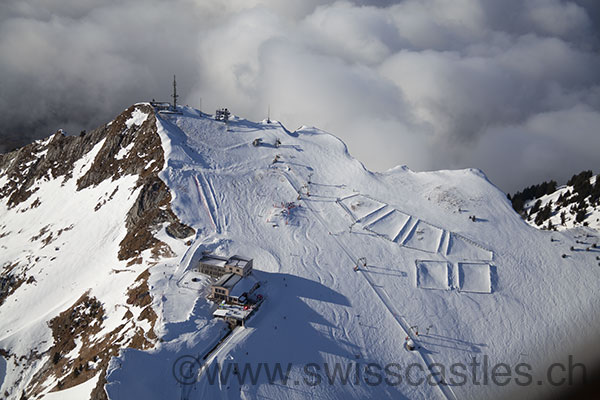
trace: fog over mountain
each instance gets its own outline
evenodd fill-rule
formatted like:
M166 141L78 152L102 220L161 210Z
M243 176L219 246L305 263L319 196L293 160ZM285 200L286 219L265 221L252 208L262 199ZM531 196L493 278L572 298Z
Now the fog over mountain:
M550 178L563 181L579 170L600 168L600 109L599 4L591 0L569 1L549 0L507 1L475 0L338 1L310 0L295 2L268 0L180 0L172 1L10 0L0 3L0 149L1 153L62 128L73 135L111 119L134 101L169 98L172 75L177 74L182 102L210 112L222 105L249 119L263 119L270 104L272 117L294 129L300 125L318 125L342 138L356 157L378 172L403 163L415 170L472 167L480 168L505 191L514 191L526 185Z

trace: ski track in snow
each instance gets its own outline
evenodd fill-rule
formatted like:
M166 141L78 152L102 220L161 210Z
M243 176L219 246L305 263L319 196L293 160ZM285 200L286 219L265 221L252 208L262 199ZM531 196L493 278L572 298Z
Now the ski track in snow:
M212 224L213 228L217 234L221 232L216 222L217 220L217 211L216 202L214 198L214 193L213 193L209 183L201 172L197 175L194 175L200 197L209 217ZM205 188L209 187L208 188L208 192L210 195L210 204L206 195L207 191ZM200 176L200 181L196 176Z
M377 296L385 307L397 322L403 334L409 337L418 343L418 339L413 333L409 326L400 314L396 311L385 290L377 287L370 278L367 273L360 273L366 280ZM432 356L425 353L421 350L417 351L426 367L435 375L437 372L430 368L435 362ZM441 382L437 386L445 398L455 400L457 399L450 387ZM351 263L355 263L359 258L351 253L339 240L335 235L331 235L339 248L343 250L349 258ZM305 206L310 209L315 217L325 229L329 229L327 224L318 212L313 209L308 201ZM300 185L290 177L290 174L284 172L283 174L291 185L296 191L300 192Z
M124 350L107 376L109 399L190 397L195 398L345 398L488 398L508 393L500 387L434 385L389 387L360 385L304 387L270 384L263 377L257 385L209 384L204 374L191 386L173 384L171 367L178 356L188 354L203 357L224 333L224 323L211 318L215 305L205 299L209 280L199 280L198 287L185 287L202 252L253 256L256 277L262 281L266 301L245 327L236 329L209 357L207 365L225 362L268 362L291 361L298 365L309 362L388 362L424 364L424 371L446 380L430 367L435 361L446 365L485 353L501 362L530 361L536 366L536 347L568 342L572 337L595 334L598 330L596 285L600 276L594 252L568 251L577 234L541 232L526 225L512 210L504 194L488 183L482 173L472 170L415 173L404 167L378 174L367 171L349 155L343 143L331 135L306 126L291 134L278 124L255 123L232 117L228 128L196 110L182 107L182 115L158 115L157 126L165 152L165 168L160 176L172 191L172 207L182 222L197 230L190 246L170 238L162 231L157 234L178 256L160 261L151 269L150 288L158 318L156 328L161 340L153 351ZM29 344L52 340L44 320L73 303L76 290L91 288L106 301L106 309L121 308L127 298L112 293L113 286L126 293L125 274L99 274L100 266L112 264L126 211L115 206L131 205L138 193L125 196L131 185L123 180L113 206L103 206L89 222L107 230L91 236L83 225L46 248L28 240L50 221L52 231L73 221L69 212L60 213L61 224L38 215L44 207L17 214L1 204L0 242L8 260L25 260L27 255L39 254L43 257L30 271L46 268L35 286L23 285L0 309L3 324L0 345L24 350ZM265 221L282 201L302 205L274 225ZM77 243L88 236L93 245L57 254L53 246L68 250L62 242ZM419 261L431 266L428 287L420 288ZM103 198L113 190L112 184L76 194ZM46 307L30 294L37 286L53 297ZM413 353L401 347L406 335L422 346ZM415 335L411 326L434 326L433 333ZM68 273L61 275L49 259L55 255ZM367 266L353 272L358 256L369 258ZM95 207L77 198L76 211ZM23 226L24 233L1 238L4 231L18 231ZM108 324L119 324L121 315L112 313ZM251 146L255 137L263 139L263 146ZM472 223L464 212L477 215L478 221ZM63 193L56 185L48 193ZM13 318L20 312L30 319Z

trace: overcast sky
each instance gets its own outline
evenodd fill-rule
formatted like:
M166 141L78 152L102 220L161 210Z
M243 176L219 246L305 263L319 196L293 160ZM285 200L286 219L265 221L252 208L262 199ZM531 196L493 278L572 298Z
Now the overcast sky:
M258 0L103 0L3 0L0 4L0 152L63 128L73 135L108 121L133 102L169 98L173 73L177 73L181 102L211 112L224 105L237 115L254 120L265 119L269 103L272 116L293 130L302 124L316 126L334 133L347 143L352 154L373 170L382 171L400 164L419 170L477 167L502 189L510 192L551 177L559 182L586 168L600 173L600 71L599 8L598 1L520 0L416 0L394 1Z

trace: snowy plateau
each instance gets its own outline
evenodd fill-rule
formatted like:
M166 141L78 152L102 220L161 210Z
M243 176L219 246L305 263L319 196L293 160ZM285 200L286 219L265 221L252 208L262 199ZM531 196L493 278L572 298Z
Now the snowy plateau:
M141 102L130 107L110 123L82 136L64 136L61 132L0 157L0 397L10 399L446 399L535 398L557 390L547 379L548 365L592 362L597 350L589 347L600 331L598 284L600 276L598 232L589 226L548 232L528 225L512 208L506 196L477 169L417 173L401 166L382 173L371 172L349 154L344 143L331 134L306 125L292 132L276 121L252 122L232 115L227 123L187 106L171 112ZM206 298L213 279L196 272L199 259L207 253L224 256L238 254L254 259L253 277L261 283L264 304L245 324L230 331L227 323L212 316L218 305ZM510 370L511 379L493 379L479 365L473 378L473 360ZM225 366L236 365L230 377L210 374ZM286 381L268 376L279 365L288 376ZM258 372L255 380L243 375L248 367ZM462 363L462 379L451 366ZM408 351L407 338L416 346Z

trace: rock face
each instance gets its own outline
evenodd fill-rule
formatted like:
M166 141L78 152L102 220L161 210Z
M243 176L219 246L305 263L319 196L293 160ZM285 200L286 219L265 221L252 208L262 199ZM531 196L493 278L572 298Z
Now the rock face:
M164 222L169 223L165 231L174 238L183 239L194 234L194 230L180 222L170 208L171 196L166 185L158 176L150 176L145 179L140 193L134 205L129 211L126 222L128 233L121 243L121 249L119 253L119 259L124 260L138 256L143 251L149 248L153 248L157 249L162 244L152 234L152 228Z
M31 188L37 180L62 178L64 182L72 178L72 170L75 162L90 151L95 145L104 140L103 145L86 174L77 181L78 191L109 179L116 180L125 175L139 175L137 183L141 190L133 208L129 211L126 223L128 234L121 244L119 259L123 260L136 257L145 250L162 245L153 237L152 230L162 223L169 223L165 231L174 238L182 239L194 235L194 230L181 223L170 208L171 195L168 188L158 176L164 165L164 156L156 126L154 108L147 104L139 104L130 107L110 123L81 136L65 136L61 130L45 141L35 142L13 152L0 155L0 172L8 177L8 184L0 189L0 199L8 198L7 204L11 208L27 200L36 190ZM133 121L137 116L142 122L138 124ZM127 150L124 156L118 157L123 150ZM145 120L139 117L145 115Z
M44 141L37 141L10 153L0 155L0 170L2 174L7 176L10 181L0 189L0 199L8 198L8 206L13 207L28 199L32 194L31 187L38 180L43 178L54 179L62 177L65 182L72 177L71 173L74 163L87 153L101 140L108 135L106 127L101 127L88 134L78 137L66 136L60 131Z
M196 233L193 229L181 223L171 209L171 192L159 176L165 164L163 148L157 129L155 110L150 104L137 104L128 108L111 122L81 136L66 136L61 130L44 140L37 141L7 154L0 154L0 204L7 219L0 220L0 240L18 234L23 225L11 225L9 215L28 215L29 210L40 207L54 224L52 206L45 201L59 190L68 190L74 196L80 193L99 193L88 189L110 187L108 194L92 199L91 206L79 211L83 219L76 223L87 224L93 213L97 219L101 209L111 203L110 210L118 209L124 217L113 230L127 232L118 240L118 255L111 250L115 261L121 259L129 270L118 269L113 265L100 265L108 274L106 280L119 273L121 295L127 299L118 307L106 308L105 299L92 295L87 287L51 315L43 322L52 332L52 343L24 356L18 348L7 346L0 349L1 354L24 375L32 375L27 384L18 379L1 398L37 398L44 392L69 388L99 374L98 383L91 395L93 399L105 399L105 374L110 358L126 347L145 349L153 347L157 339L154 329L156 317L148 284L150 266L161 258L174 256L171 247L156 237L161 228L174 239L184 239ZM40 256L26 249L26 261L7 256L0 259L0 307L21 288L34 291L38 284L32 273L57 258ZM52 225L40 224L30 242L47 246L57 240L65 232L74 229L73 225L63 226L57 232ZM118 323L106 326L105 320L109 316L117 314ZM54 183L54 193L44 193L43 184ZM59 255L58 242L47 248ZM125 180L136 183L126 189L121 183ZM149 249L151 260L145 260L142 254ZM131 199L123 207L117 198ZM37 274L40 283L49 273ZM68 243L76 247L76 239ZM64 263L56 268L67 267Z

